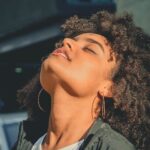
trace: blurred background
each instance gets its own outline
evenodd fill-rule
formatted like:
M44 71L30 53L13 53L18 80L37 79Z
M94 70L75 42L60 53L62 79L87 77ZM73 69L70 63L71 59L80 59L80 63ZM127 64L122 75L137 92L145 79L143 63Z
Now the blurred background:
M0 150L10 150L17 138L19 122L27 117L26 111L21 109L19 105L16 101L16 93L18 89L20 89L38 72L42 57L45 56L53 50L56 42L63 36L59 28L62 23L69 17L75 14L80 16L85 17L100 10L107 10L113 13L117 12L121 13L125 11L130 13L133 15L135 23L142 28L146 32L150 34L150 11L149 13L150 5L150 0L43 0L4 0L0 0Z

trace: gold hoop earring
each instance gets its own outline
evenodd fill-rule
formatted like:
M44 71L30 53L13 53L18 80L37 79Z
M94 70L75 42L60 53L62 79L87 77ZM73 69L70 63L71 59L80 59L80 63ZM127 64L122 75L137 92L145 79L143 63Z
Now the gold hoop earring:
M101 105L102 113L102 118L105 119L106 117L106 111L105 102L104 95L102 95L102 107Z
M96 119L95 118L93 115L93 107L95 100L97 96L95 96L92 103L91 113L92 119Z
M40 96L43 90L42 87L38 94L38 99L37 103L38 101L38 106L41 111L46 112L41 106L40 103Z

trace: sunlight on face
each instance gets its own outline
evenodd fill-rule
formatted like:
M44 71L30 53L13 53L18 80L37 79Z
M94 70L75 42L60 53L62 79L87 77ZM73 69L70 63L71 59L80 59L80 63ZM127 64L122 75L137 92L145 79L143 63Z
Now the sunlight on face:
M46 88L46 90L51 89L52 84L58 84L63 83L64 88L66 88L66 90L70 90L73 93L77 95L87 95L95 92L104 82L104 81L108 80L111 73L111 71L116 65L115 57L113 57L112 61L109 61L112 50L107 41L103 36L97 34L89 33L85 33L77 36L73 38L65 38L63 42L63 47L60 48L53 51L46 60L42 64L40 77L43 88ZM56 81L58 82L54 82L54 80Z

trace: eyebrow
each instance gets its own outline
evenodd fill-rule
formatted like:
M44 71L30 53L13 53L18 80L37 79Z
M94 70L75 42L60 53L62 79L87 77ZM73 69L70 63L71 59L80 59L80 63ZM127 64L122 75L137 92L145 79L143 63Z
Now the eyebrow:
M104 46L103 48L102 44L95 40L90 38L89 38L84 39L88 42L96 44L100 47L100 50L101 48L104 53Z
M104 46L103 48L102 44L95 40L91 38L86 38L85 41L96 44L100 47L100 50L101 48L104 53ZM71 38L76 41L79 40L75 37Z

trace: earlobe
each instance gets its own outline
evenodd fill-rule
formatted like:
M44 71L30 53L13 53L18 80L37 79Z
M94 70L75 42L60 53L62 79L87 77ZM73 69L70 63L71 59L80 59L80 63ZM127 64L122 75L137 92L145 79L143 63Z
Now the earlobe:
M99 91L99 94L105 97L112 97L112 90L113 82L108 80L109 81L105 81L105 83L104 83Z

